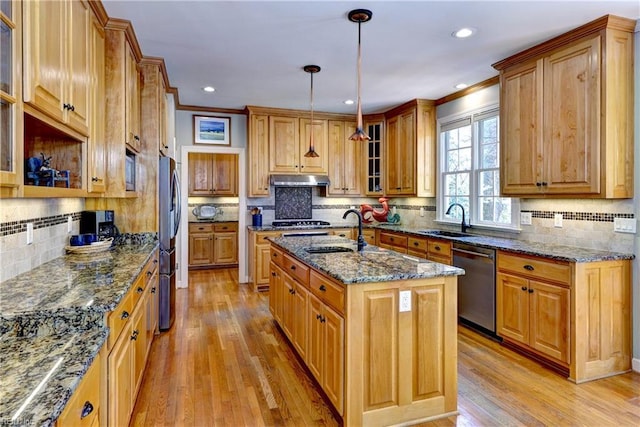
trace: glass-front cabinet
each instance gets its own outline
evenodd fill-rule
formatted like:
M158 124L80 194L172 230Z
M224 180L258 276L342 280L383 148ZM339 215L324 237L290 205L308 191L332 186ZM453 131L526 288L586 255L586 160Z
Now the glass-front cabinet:
M371 139L366 142L365 155L365 196L383 196L383 190L382 173L383 169L382 158L383 146L383 128L384 118L380 116L380 119L367 119L365 122L365 128L367 133Z
M0 5L0 121L1 125L0 130L0 197L15 197L20 195L22 178L22 164L17 160L21 158L22 144L17 142L22 140L21 104L19 98L21 91L20 74L19 69L21 65L21 31L19 27L21 20L21 2L17 1L1 0Z

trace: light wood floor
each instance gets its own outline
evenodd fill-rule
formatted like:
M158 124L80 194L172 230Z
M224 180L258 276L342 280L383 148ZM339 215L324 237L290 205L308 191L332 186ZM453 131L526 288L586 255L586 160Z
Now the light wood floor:
M135 426L266 426L339 425L338 420L276 326L268 310L268 294L251 292L247 285L237 284L237 271L232 269L190 271L190 288L177 291L177 319L172 329L156 338L131 422ZM459 380L458 416L429 423L423 426L558 426L571 425L590 426L640 426L640 374L632 373L592 382L576 385L531 361L465 328L460 328L458 364Z

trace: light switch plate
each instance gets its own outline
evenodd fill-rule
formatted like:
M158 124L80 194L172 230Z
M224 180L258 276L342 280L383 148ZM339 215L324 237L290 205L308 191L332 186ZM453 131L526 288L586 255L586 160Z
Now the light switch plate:
M563 215L558 213L554 215L554 227L558 228L562 228L563 226Z
M425 214L424 207L420 207L419 212L420 217L424 217Z
M614 220L614 231L616 232L634 234L636 233L636 224L637 222L635 218L619 218L615 217Z
M72 220L72 216L68 216L67 219L67 232L68 234L72 233L72 227L73 225Z
M399 312L406 312L411 311L411 291L409 290L399 291Z
M521 225L531 225L532 223L532 213L530 212L522 212L521 215L521 219L520 221Z
M26 240L27 240L26 244L29 245L33 243L33 229L34 231L33 223L27 223L26 236Z

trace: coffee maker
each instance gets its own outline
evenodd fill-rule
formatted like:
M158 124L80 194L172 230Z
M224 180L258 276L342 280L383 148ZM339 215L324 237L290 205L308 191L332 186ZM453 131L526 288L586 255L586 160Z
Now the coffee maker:
M116 225L115 227L114 210L96 210L94 211L82 211L80 221L80 234L90 233L95 234L102 240L111 237L115 237L119 234Z

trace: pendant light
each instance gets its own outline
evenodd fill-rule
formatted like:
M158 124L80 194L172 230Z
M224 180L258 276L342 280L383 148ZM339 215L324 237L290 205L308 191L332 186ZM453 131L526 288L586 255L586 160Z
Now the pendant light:
M315 150L314 143L314 121L313 98L313 75L321 70L320 66L316 65L307 65L303 67L304 71L310 74L311 78L310 93L310 121L311 119L310 128L310 143L308 152L304 154L304 157L313 158L319 157Z
M369 21L372 17L372 11L365 9L356 9L349 12L348 19L352 22L358 22L358 47L357 70L357 119L356 130L349 138L350 140L359 141L367 141L371 138L363 131L363 123L361 101L361 23Z

